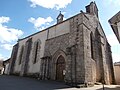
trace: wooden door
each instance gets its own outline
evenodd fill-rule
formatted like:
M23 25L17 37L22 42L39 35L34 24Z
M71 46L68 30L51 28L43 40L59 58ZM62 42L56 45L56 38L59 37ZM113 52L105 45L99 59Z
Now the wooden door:
M65 60L63 56L60 56L57 61L56 66L56 80L63 81L64 81L64 76L65 64Z

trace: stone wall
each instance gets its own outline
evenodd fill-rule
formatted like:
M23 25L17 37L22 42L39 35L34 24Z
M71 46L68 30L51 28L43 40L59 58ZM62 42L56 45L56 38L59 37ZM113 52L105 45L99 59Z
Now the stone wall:
M55 69L56 59L58 56L59 55L64 54L65 57L66 55L66 49L69 45L69 40L68 42L69 38L68 40L69 36L69 34L65 34L51 39L46 40L45 49L44 58L41 64L41 78L49 78L55 80L56 70ZM49 62L44 62L47 61ZM48 57L50 58L47 58ZM46 75L47 74L49 75Z
M112 57L110 47L108 43L104 32L98 19L99 18L94 15L86 14L85 14L88 19L87 20L84 16L83 19L83 23L85 24L84 27L83 32L84 30L84 52L85 68L85 82L92 82L90 81L94 82L92 83L99 82L103 83L103 79L106 84L109 84L114 82L114 74L113 70ZM93 34L93 40L92 42L94 47L93 48L93 57L92 59L91 54L90 35L91 31Z
M94 14L89 13L85 13L81 11L82 12L66 20L48 28L45 30L32 35L18 41L19 44L20 45L13 49L12 60L14 60L10 63L13 64L10 70L15 73L19 73L22 75L26 74L32 76L32 75L36 75L42 79L50 79L55 80L56 78L56 66L57 60L61 54L65 60L66 65L65 66L65 75L64 80L65 82L73 85L86 83L91 84L95 84L93 83L99 82L107 84L113 83L114 79L113 69L111 52L110 47L107 41L107 39L99 21L98 17ZM20 60L20 56L21 48L23 46L25 47L24 52L22 59L21 64L19 64ZM41 41L38 43L40 44L38 50L36 50L36 45L37 41ZM18 49L18 54L17 52Z
M85 81L85 69L84 62L85 64L84 55L84 51L83 34L83 26L84 26L82 22L84 16L83 14L79 14L69 20L70 24L70 33L66 34L50 39L46 40L45 49L45 54L43 59L48 59L47 58L47 57L51 57L50 62L53 63L51 67L51 69L52 70L47 70L46 67L48 66L44 67L45 65L45 60L43 60L43 63L41 63L42 67L40 68L42 68L41 75L42 78L47 75L44 75L46 71L51 71L49 75L50 75L51 79L54 79L55 81L55 73L56 75L55 64L56 58L54 58L54 55L56 55L57 52L61 52L65 54L66 64L66 70L65 81L68 83L75 83L73 84L80 83L84 83ZM59 54L62 54L60 53L57 54L59 57ZM46 69L45 71L44 69L45 69Z

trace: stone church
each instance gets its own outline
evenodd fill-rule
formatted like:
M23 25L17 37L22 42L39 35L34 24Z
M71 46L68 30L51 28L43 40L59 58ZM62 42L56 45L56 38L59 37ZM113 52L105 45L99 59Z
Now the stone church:
M66 20L63 20L64 15L60 12L60 13L57 18L57 23L54 25L43 30L26 37L18 40L17 44L13 46L13 50L11 56L11 60L9 68L9 74L14 74L14 75L38 77L38 78L48 80L52 80L63 81L70 84L85 84L83 83L93 84L97 82L105 82L105 84L110 84L114 83L113 62L112 63L111 47L108 42L106 36L102 27L99 21L98 13L98 9L95 3L96 2L91 2L90 4L86 6L86 12L81 11L76 15L71 17Z

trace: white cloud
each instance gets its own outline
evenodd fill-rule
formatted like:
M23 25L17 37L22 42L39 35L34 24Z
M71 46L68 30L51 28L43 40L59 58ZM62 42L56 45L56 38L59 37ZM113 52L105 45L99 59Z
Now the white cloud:
M4 23L8 23L10 20L10 18L8 17L2 17L4 16L0 17L0 24Z
M40 17L39 17L36 19L32 17L29 19L28 18L28 22L32 22L30 23L34 24L34 27L39 30L45 29L46 27L46 26L50 25L50 23L54 20L50 17L45 18L47 19Z
M31 7L41 6L45 8L49 8L53 9L53 8L57 9L57 10L61 8L65 8L66 6L72 2L72 0L29 0L31 3Z
M107 35L108 42L109 42L111 46L114 46L119 45L118 41L115 35L114 34L111 34Z
M4 58L1 53L0 55L0 60L3 60Z
M114 62L120 62L120 54L118 53L112 53L113 61Z
M106 2L103 4L108 5L112 5L116 6L116 7L120 5L120 0L103 0Z
M120 49L119 51L120 48L117 47L119 47L119 43L115 35L114 34L110 34L108 35L107 36L108 42L109 42L111 46L112 54L113 62L119 62L120 60Z
M0 41L1 43L10 42L17 40L22 34L23 36L23 34L22 30L19 30L14 28L10 28L2 24L4 23L8 23L10 20L10 18L8 17L2 17L4 16L0 17Z
M13 45L9 44L4 44L0 46L7 50L12 50Z
M111 4L118 5L120 5L120 0L110 0Z
M3 61L8 59L8 57L4 57L1 53L0 55L0 60L4 60Z

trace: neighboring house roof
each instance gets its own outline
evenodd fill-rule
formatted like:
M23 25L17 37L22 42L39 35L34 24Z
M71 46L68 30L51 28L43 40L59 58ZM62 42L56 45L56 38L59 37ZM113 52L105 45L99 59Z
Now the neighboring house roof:
M3 62L4 61L0 60L0 69L4 68L3 67Z
M116 62L115 61L114 66L120 66L120 62Z
M4 61L3 60L3 65L4 65L10 62L10 58L8 59Z
M113 30L113 31L115 34L120 44L120 28L119 30L120 26L116 25L120 22L120 11L110 19L109 22Z

